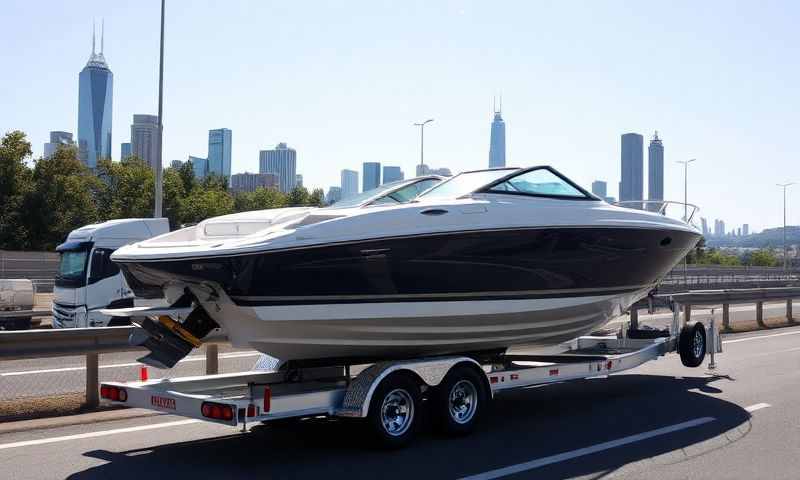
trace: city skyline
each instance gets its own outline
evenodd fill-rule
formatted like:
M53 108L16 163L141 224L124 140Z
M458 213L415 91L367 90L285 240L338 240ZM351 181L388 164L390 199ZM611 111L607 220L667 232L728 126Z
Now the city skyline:
M112 157L113 87L113 75L104 57L104 22L101 29L100 53L96 52L96 37L94 25L92 31L92 50L89 60L79 74L78 99L79 97L78 110L77 140L79 158L85 165L92 169L96 168L98 160Z
M727 6L723 1L631 9L612 4L517 4L498 9L478 4L419 4L410 8L366 2L345 9L322 6L256 4L231 1L223 9L228 21L220 27L208 11L176 3L167 9L166 34L164 159L185 158L189 152L205 152L206 139L197 133L219 125L235 130L233 172L257 170L259 150L286 140L303 152L300 169L309 188L335 184L339 169L391 153L392 163L411 173L418 160L419 134L409 123L431 115L437 120L425 135L426 163L464 170L486 167L488 98L497 91L513 101L504 106L503 116L513 119L514 129L507 131L508 165L551 164L584 186L602 177L616 190L620 131L659 132L669 138L669 161L664 174L665 199L683 199L683 172L671 162L698 158L689 170L689 199L710 216L750 222L755 230L782 224L781 192L772 185L796 179L784 177L794 164L792 119L797 109L797 96L783 79L797 77L798 66L780 59L790 58L796 34L791 20L800 7L792 3ZM9 1L0 34L6 44L23 45L5 54L18 71L35 71L41 60L47 58L47 75L12 74L1 80L0 96L7 113L0 121L0 130L20 129L28 133L38 158L50 130L78 131L75 72L86 63L91 16L104 17L110 33L105 39L104 54L114 63L113 124L127 126L133 113L156 111L158 60L158 2L130 5L78 0L67 5L53 4L44 12L33 3ZM749 202L731 202L726 199L730 186L747 184ZM256 19L268 16L275 20L269 42L258 33ZM47 30L70 24L56 39L22 27L33 24ZM798 224L797 194L789 192L788 224ZM473 36L486 25L502 26L503 36ZM347 144L354 128L358 131L359 159ZM123 137L113 136L111 157L117 160ZM660 75L652 75L645 66L657 55ZM769 36L758 30L756 25L771 24ZM207 29L219 33L210 39L198 34ZM492 49L504 49L506 55L485 56ZM653 14L661 20L653 36ZM375 40L364 45L364 34Z

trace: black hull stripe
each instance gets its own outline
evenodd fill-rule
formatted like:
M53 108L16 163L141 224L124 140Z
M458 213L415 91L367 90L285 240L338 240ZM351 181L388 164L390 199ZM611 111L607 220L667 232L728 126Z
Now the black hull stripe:
M358 298L316 297L295 298L291 300L276 300L272 297L245 297L231 296L234 303L239 306L285 306L339 304L366 304L389 303L420 303L466 301L523 300L565 298L618 295L633 293L649 287L645 286L637 288L609 289L579 289L556 292L551 291L520 293L501 293L487 292L483 294L443 294L438 296L392 295L359 296Z

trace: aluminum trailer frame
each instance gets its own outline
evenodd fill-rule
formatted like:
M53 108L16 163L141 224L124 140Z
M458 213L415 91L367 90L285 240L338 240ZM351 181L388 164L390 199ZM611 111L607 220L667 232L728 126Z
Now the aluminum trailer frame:
M101 385L101 396L117 404L149 409L246 429L249 423L296 417L327 416L358 418L368 417L372 398L379 386L394 373L398 372L415 377L423 392L436 387L457 367L482 371L480 378L490 398L499 393L518 388L609 375L631 369L678 350L681 337L687 326L682 324L677 307L669 333L654 338L629 338L623 326L618 336L583 336L563 345L565 351L556 355L503 355L484 365L467 356L451 356L380 362L368 366L356 374L351 374L350 366L309 368L289 371L248 372L132 382L106 382ZM721 352L719 337L713 324L704 348L711 354Z

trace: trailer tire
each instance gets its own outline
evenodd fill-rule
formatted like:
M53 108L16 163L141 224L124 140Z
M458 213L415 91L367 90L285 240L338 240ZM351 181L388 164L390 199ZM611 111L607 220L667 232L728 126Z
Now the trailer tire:
M707 347L706 345L707 337L704 325L699 322L690 322L685 325L680 332L678 349L683 365L692 368L700 366L704 359Z
M367 424L372 436L379 446L392 449L402 447L409 443L414 436L420 421L420 401L421 395L418 381L409 375L399 372L390 375L383 379L375 390L371 398L367 418Z
M434 405L434 416L439 432L454 436L463 436L472 432L479 421L488 403L488 395L485 376L469 365L461 364L451 369L437 388Z

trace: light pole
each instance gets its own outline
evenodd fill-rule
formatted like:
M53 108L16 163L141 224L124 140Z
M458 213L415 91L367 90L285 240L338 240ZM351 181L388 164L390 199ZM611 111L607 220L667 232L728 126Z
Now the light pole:
M777 186L782 187L783 191L783 265L784 273L787 269L787 254L786 231L786 188L796 183L791 181L791 183L777 184Z
M683 216L684 221L688 221L688 167L689 163L696 161L696 159L692 159L684 161L678 161L676 162L684 165L684 218Z
M425 125L435 120L433 119L428 119L423 122L419 123L414 123L413 126L420 126L420 165L424 165L424 129Z
M162 215L163 179L162 159L163 145L163 80L164 58L164 22L165 0L161 0L160 51L159 78L158 101L158 149L155 168L155 196L154 217L159 219Z

